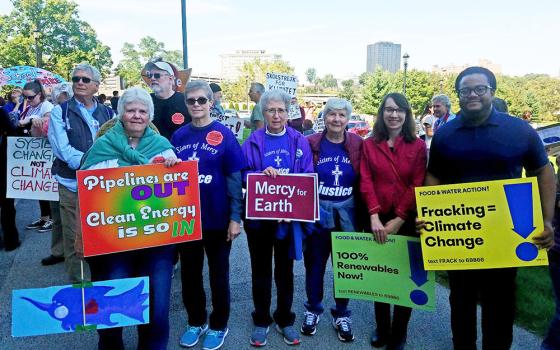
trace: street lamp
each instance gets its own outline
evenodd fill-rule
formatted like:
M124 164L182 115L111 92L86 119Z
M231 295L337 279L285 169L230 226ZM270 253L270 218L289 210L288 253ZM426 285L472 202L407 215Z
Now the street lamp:
M406 95L406 81L408 62L409 57L408 53L405 53L403 56L404 71L403 88L403 94Z
M187 40L187 36L186 15L186 0L181 0L181 8L182 26L182 30L183 62L183 68L186 69L188 68L188 57Z

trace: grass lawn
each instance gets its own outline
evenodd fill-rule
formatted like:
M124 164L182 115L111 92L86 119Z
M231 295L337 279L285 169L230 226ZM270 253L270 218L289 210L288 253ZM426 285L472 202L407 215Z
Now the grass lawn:
M554 313L555 307L553 297L550 277L546 266L532 267L519 268L517 273L516 320L516 324L542 337L547 332L549 323ZM436 275L437 282L448 287L448 280L447 273L438 271Z

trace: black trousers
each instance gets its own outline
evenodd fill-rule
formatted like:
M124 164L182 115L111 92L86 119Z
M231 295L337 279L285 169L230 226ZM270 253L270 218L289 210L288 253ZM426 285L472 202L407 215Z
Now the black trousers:
M448 271L450 286L451 326L453 335L454 350L476 350L477 330L477 301L480 300L482 311L482 348L486 350L505 350L511 347L513 335L513 326L515 315L515 281L517 270L516 268Z
M19 234L16 225L16 212L13 198L6 198L7 184L6 185L7 177L7 136L1 134L0 153L0 206L1 210L0 215L0 222L3 233L3 244L6 249L12 249L16 247L19 241ZM2 242L0 239L0 247L2 246Z

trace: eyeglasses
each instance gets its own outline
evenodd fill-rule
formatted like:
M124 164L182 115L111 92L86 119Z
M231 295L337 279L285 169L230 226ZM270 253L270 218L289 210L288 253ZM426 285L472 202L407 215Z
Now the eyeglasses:
M196 99L192 98L187 98L186 101L187 105L193 106L196 102L197 103L200 105L205 105L208 101L208 99L204 97L200 97Z
M156 80L161 78L163 76L170 76L169 74L161 73L153 73L150 71L148 71L145 73L145 77L149 78L147 79L152 79L152 78L156 79Z
M34 94L36 95L29 96L25 96L26 99L28 100L32 100L39 94Z
M87 77L79 76L73 76L71 79L73 83L77 83L81 81L86 84L90 83L93 79Z
M384 110L385 113L390 114L394 114L392 113L397 112L397 114L405 114L406 112L406 110L401 108L385 107Z
M271 115L275 115L277 112L280 115L285 113L288 112L284 109L280 108L269 108L271 109L266 109L265 112L271 114Z
M470 96L473 91L474 91L477 96L481 96L487 93L488 91L493 89L491 86L479 85L472 88L466 87L458 90L458 95L461 97L466 97Z

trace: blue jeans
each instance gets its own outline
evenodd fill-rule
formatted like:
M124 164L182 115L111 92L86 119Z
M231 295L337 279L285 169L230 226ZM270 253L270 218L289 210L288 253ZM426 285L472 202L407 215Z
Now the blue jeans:
M542 350L553 350L560 349L560 253L550 250L549 253L549 268L555 299L556 308L555 313L551 321L547 335L545 337L541 347Z
M324 289L324 276L327 262L332 250L331 235L331 230L317 227L313 233L306 238L304 252L304 262L306 270L306 287L307 301L303 304L307 310L316 314L322 314L324 310L322 302ZM347 308L350 299L342 298L335 298L335 307L331 309L331 313L334 318L343 317L348 317L352 314Z
M171 281L174 258L176 253L173 245L105 255L87 258L89 264L93 281L149 276L150 304L149 309L150 319L148 324L138 326L138 349L148 349L153 350L166 349L169 338L169 309ZM115 350L123 349L122 327L98 330L99 338L98 349L102 350L106 349Z

